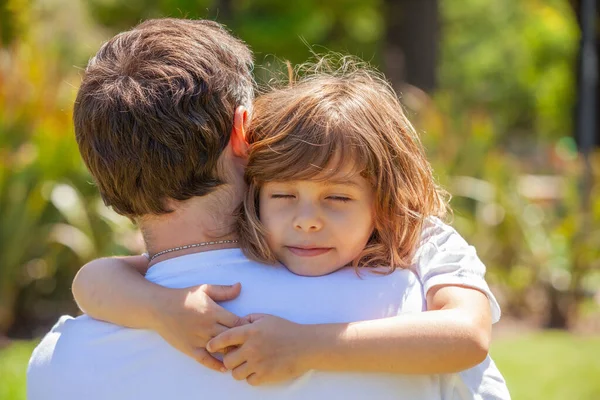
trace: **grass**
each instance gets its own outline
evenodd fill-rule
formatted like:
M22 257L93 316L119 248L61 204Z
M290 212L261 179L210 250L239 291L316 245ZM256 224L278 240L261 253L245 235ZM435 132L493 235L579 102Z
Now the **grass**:
M506 379L513 400L541 399L546 400L600 400L600 337L581 337L559 331L545 331L497 340L492 346L491 355Z
M0 400L26 400L26 372L28 360L37 342L38 341L19 341L12 344L0 351Z
M580 337L564 332L545 331L496 340L492 348L492 356L505 377L514 400L600 400L600 363L597 359L600 355L600 337ZM0 352L0 400L25 400L25 376L27 361L36 342L16 342Z

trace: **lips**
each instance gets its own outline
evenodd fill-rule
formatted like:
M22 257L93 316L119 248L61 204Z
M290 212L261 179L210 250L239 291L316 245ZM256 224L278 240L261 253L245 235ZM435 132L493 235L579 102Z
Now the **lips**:
M286 246L289 251L295 255L302 257L312 257L321 255L327 253L332 250L332 248L316 247L302 247Z

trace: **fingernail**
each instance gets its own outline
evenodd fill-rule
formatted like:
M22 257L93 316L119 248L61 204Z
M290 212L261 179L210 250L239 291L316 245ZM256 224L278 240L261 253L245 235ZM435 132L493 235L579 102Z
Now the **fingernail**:
M225 372L227 372L227 369L225 367L221 367L220 371L224 373Z

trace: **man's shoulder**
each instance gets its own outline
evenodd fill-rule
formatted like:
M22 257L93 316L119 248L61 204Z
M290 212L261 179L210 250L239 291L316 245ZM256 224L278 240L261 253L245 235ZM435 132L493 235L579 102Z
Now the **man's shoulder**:
M105 322L96 320L85 315L77 318L62 317L35 349L30 360L27 376L28 400L53 400L86 399L90 400L109 399L129 399L136 391L148 398L162 398L148 396L152 393L143 384L148 380L160 379L159 365L179 366L183 364L189 369L194 360L185 356L169 346L157 333L146 330L125 328Z
M76 360L77 352L71 351L72 346L65 340L66 334L73 326L73 321L77 325L77 319L70 316L62 316L47 334L42 339L38 345L34 350L30 359L27 372L27 385L28 399L52 399L59 398L65 393L60 393L59 388L65 388L66 377L70 375L71 369L69 363Z
M66 323L74 319L73 317L66 315L61 317L52 328L43 338L33 352L29 362L28 375L46 366L51 362L53 350L56 346L62 332L65 328Z
M68 363L79 359L83 356L86 349L86 343L94 340L101 336L125 329L115 325L101 321L95 320L85 315L76 318L66 315L61 317L48 333L44 337L34 350L29 365L28 374L31 374L37 370L52 366L57 366L62 369L68 367Z
M30 359L27 374L28 400L45 399L67 399L78 398L101 386L102 381L109 383L108 377L102 373L109 372L128 350L137 346L143 341L141 337L132 337L150 333L146 331L128 329L105 322L92 319L86 315L75 318L68 316L63 316L43 338L39 344L34 350Z

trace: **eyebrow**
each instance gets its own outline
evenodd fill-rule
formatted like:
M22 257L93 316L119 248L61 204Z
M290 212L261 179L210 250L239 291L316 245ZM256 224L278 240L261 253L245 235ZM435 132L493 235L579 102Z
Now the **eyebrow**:
M347 185L351 186L358 187L361 185L353 179L346 179L346 180L339 178L335 179L328 179L322 182L327 186L342 185Z

